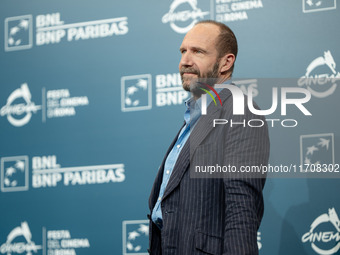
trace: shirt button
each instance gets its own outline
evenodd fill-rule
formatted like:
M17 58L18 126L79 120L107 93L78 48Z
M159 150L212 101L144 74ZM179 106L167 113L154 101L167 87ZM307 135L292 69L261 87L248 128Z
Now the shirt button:
M181 145L177 145L177 148L180 148Z
M161 197L160 198L159 196L158 201L161 201Z
M171 172L168 170L167 169L166 174L169 174Z

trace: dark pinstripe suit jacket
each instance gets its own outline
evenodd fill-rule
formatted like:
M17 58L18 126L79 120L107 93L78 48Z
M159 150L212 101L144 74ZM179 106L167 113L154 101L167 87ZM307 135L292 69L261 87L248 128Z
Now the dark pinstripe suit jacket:
M264 178L220 178L216 179L196 178L190 178L189 166L202 163L217 162L221 165L234 165L238 167L242 165L267 165L269 155L269 142L267 125L257 128L245 127L238 125L231 127L227 125L219 125L213 128L212 119L232 119L239 122L244 120L264 118L254 115L245 106L245 115L232 116L232 104L233 100L229 90L225 89L219 93L224 106L210 104L207 110L207 115L203 115L198 121L187 142L184 146L178 158L161 202L163 221L163 227L161 232L154 223L150 220L150 238L149 253L154 255L225 254L232 255L258 254L257 241L257 233L262 217L264 209L262 191L265 182ZM154 183L149 200L149 207L151 212L157 200L162 179L165 159L176 141L177 136L170 146L163 160Z

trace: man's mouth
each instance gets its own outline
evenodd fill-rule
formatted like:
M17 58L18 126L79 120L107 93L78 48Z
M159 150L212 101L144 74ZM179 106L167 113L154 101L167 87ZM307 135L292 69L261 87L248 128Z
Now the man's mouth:
M186 77L198 76L199 74L200 73L196 70L192 68L184 68L181 70L180 71L181 76L188 76Z
M197 75L197 73L185 72L184 71L183 75L192 76Z

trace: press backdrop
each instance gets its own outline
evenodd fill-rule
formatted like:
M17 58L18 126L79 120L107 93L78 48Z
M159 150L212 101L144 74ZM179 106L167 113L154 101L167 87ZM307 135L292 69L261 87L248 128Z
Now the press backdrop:
M183 122L184 101L189 95L182 90L178 69L180 57L179 47L185 34L197 20L212 19L223 22L232 28L238 38L239 50L234 75L235 83L246 93L251 87L254 99L262 109L269 109L272 102L272 88L278 88L278 108L267 118L276 120L270 123L271 152L270 165L278 167L298 168L303 164L325 165L339 175L339 103L340 89L338 85L340 54L339 50L340 36L339 29L340 15L336 0L298 0L294 1L262 0L180 0L76 1L4 0L0 3L0 155L1 160L0 225L0 254L35 254L54 255L83 254L147 254L148 232L146 220L148 197L159 166L168 147ZM265 213L258 235L259 254L339 254L340 242L340 220L339 178L299 178L284 174L279 178L268 178L264 191ZM304 88L311 92L311 98L304 106L313 116L306 116L295 105L287 105L287 115L281 115L281 87Z

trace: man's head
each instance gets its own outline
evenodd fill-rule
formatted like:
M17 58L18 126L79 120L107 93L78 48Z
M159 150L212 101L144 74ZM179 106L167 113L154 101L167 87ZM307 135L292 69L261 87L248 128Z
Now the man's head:
M180 72L184 89L190 92L190 84L193 79L202 78L217 78L220 83L230 78L232 74L237 53L237 42L234 34L231 29L222 23L208 20L209 21L199 21L186 35L182 43L180 50L182 56L179 65Z

